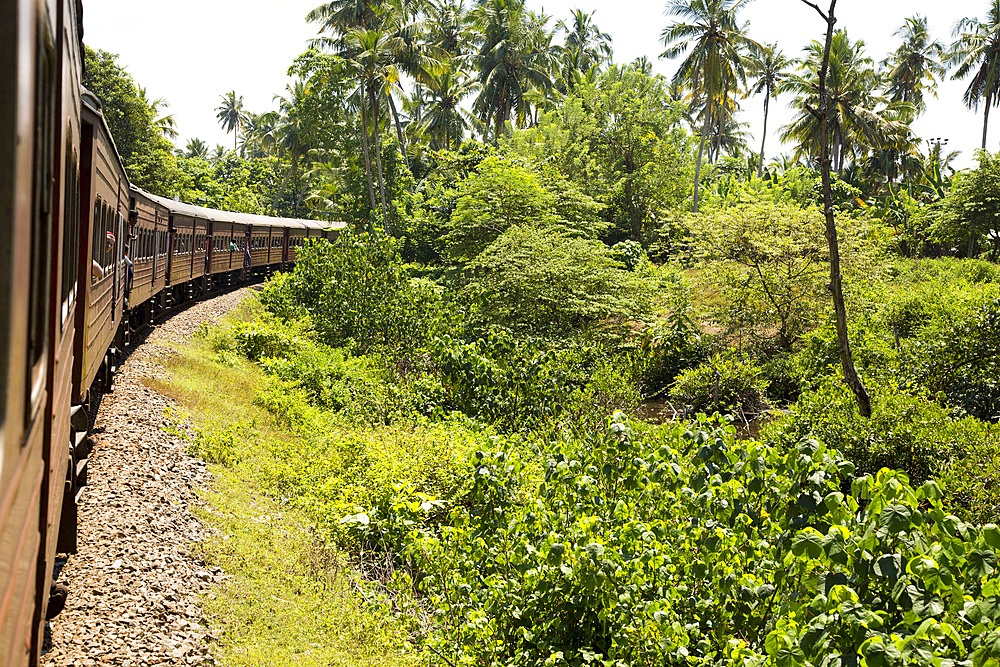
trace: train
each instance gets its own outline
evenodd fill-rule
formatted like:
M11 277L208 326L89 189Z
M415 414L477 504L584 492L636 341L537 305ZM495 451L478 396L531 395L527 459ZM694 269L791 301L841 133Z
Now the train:
M94 395L109 391L132 334L175 306L215 291L245 284L294 265L299 247L310 238L335 238L344 224L220 211L156 196L131 184L96 97L83 88L83 0L4 0L0 5L0 398L0 666L38 665L57 555L76 551L77 505L86 482L90 444L88 432Z

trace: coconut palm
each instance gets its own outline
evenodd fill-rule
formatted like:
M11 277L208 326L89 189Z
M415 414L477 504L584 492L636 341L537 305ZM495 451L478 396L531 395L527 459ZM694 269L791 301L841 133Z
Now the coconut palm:
M765 45L761 51L750 55L747 66L749 72L753 78L748 88L748 93L756 95L764 92L764 117L757 177L761 178L763 174L764 155L770 99L777 96L778 84L784 79L792 61L779 50L776 44Z
M471 129L474 117L460 105L462 101L476 90L477 84L463 73L449 68L438 76L432 76L425 86L421 88L422 103L414 115L417 132L429 138L433 149L450 149L461 140L466 130Z
M240 147L241 154L247 157L262 157L271 153L276 143L276 130L280 116L274 110L263 114L257 114L250 112L244 113L242 140Z
M666 14L677 19L661 31L661 39L666 49L659 57L674 58L685 54L673 78L676 82L686 82L695 97L704 103L703 124L696 165L693 209L697 212L701 165L706 141L709 136L711 123L718 122L723 100L742 83L746 80L745 59L748 54L759 51L763 48L746 34L747 24L738 22L738 13L751 0L671 0Z
M468 31L470 17L463 0L429 0L427 11L427 18L425 22L427 44L447 54L452 59L463 59L467 54L467 48L470 41Z
M222 104L216 108L218 120L227 133L234 132L234 152L237 148L238 133L243 123L243 96L237 97L234 90L222 96Z
M309 149L312 144L312 127L304 110L308 97L313 93L308 83L300 80L286 87L286 96L275 95L274 99L279 102L279 115L273 131L275 149L284 155L288 161L289 165L280 188L273 199L270 208L270 214L273 214L277 203L283 195L292 176L298 181L299 170L305 157L308 162ZM303 193L301 189L295 203L295 214L298 215L298 209Z
M474 107L487 127L492 125L495 141L499 138L507 121L512 118L522 128L530 116L530 107L525 94L531 87L549 90L552 86L550 72L552 61L549 42L551 34L544 36L544 19L525 11L519 0L485 0L474 11L475 24L483 39L474 59L478 73L480 92Z
M963 18L956 24L953 35L955 39L948 53L947 62L957 67L952 80L964 79L971 74L972 79L963 96L963 101L969 109L977 110L980 103L984 102L984 118L981 148L985 151L990 107L1000 104L1000 0L991 0L990 9L985 20Z
M613 53L611 36L601 31L593 20L594 12L588 14L579 9L575 9L569 21L561 20L556 23L556 30L565 33L564 44L561 50L562 56L563 80L569 89L573 88L578 77L574 77L575 74L599 70L602 65L612 60Z
M871 149L880 149L906 136L906 113L913 106L902 102L893 102L878 93L882 86L872 60L864 55L864 41L852 42L842 29L832 34L826 83L828 104L827 122L833 168L840 174L849 159L861 158ZM819 103L818 86L818 71L824 55L824 44L815 41L805 48L806 55L797 72L787 77L779 86L779 91L792 93L794 97L791 105L797 112L791 123L782 128L781 140L798 144L798 156L813 157L819 155L821 146L819 120L814 112Z
M208 159L208 148L205 142L198 138L192 138L187 142L184 157L189 158L193 158Z
M220 160L225 156L226 152L226 147L220 144L217 144L210 157L211 161L216 162Z
M152 123L165 138L172 140L177 138L178 134L176 130L176 122L173 114L161 115L159 110L169 108L169 103L162 97L149 101L145 87L139 86L138 92L140 100L148 109L152 119Z
M887 93L892 101L911 103L917 116L927 108L924 99L925 90L935 96L938 80L946 74L946 69L942 62L946 55L945 47L938 41L930 39L927 18L917 15L906 19L904 24L893 35L903 39L903 43L887 58L882 62L882 67L887 69L886 77L888 84Z

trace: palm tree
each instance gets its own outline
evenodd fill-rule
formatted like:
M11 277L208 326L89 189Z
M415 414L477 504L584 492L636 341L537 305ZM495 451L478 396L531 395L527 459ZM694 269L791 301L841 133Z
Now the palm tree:
M851 42L845 31L839 30L832 34L826 85L830 149L834 168L840 174L849 158L860 158L870 149L879 149L906 136L906 111L913 108L905 102L893 102L876 92L881 89L881 80L871 59L864 56L864 41ZM795 95L792 105L798 112L791 123L782 128L781 140L798 144L797 155L813 157L821 153L820 126L815 111L819 102L818 75L824 56L825 44L815 41L806 48L806 58L800 62L799 72L786 78L779 86L779 92L791 92Z
M551 55L545 42L540 17L530 17L518 0L485 0L475 11L475 23L483 38L475 59L480 87L480 93L475 104L476 110L487 127L493 125L494 141L498 140L512 114L516 123L523 127L529 117L529 105L525 96L526 91L532 87L548 90L552 87L550 75Z
M462 100L475 91L477 84L462 73L449 68L440 75L432 77L421 90L422 104L416 111L415 118L417 132L426 135L430 138L432 147L436 149L451 149L454 143L460 142L466 130L470 128L474 119L461 105Z
M947 58L947 63L958 66L952 80L963 79L972 74L972 79L963 96L963 100L967 107L973 110L978 109L979 101L985 101L983 130L981 146L985 151L990 107L1000 104L1000 0L992 0L988 15L985 20L963 18L956 24L953 34L955 40L950 49Z
M709 136L711 123L718 123L721 102L747 78L744 63L747 54L759 51L763 48L746 35L747 23L740 24L737 17L739 12L750 0L671 0L666 14L677 19L661 31L661 39L666 49L659 57L674 58L687 52L673 78L676 82L686 82L695 96L704 102L703 125L696 166L693 210L697 212L701 164L706 140Z
M467 32L470 19L463 0L429 0L429 6L427 10L426 31L427 44L447 54L450 59L457 59L464 58L468 44L470 40Z
M887 93L892 101L911 103L917 116L927 108L923 95L925 90L936 97L937 80L946 74L946 68L941 62L946 56L945 47L937 40L932 41L929 34L927 18L917 15L906 19L904 24L893 35L902 38L903 42L881 65L888 70L886 75L888 86Z
M208 158L208 148L204 141L198 138L192 138L187 142L184 157L189 158L199 158L205 160Z
M173 114L160 115L160 110L169 108L169 103L162 97L149 101L145 87L139 85L139 98L147 108L152 119L152 123L160 132L166 138L172 140L177 138L178 134L176 130L176 122Z
M214 162L218 161L224 157L226 153L226 147L218 143L211 155L210 159Z
M224 129L228 132L234 132L234 152L237 148L238 132L243 123L243 96L237 97L234 90L230 92L222 96L222 104L216 108L217 114L217 118Z
M271 153L277 141L276 130L280 116L275 110L261 114L249 112L244 113L243 124L242 141L240 145L240 153L247 157L262 157Z
M786 75L786 71L792 64L790 59L774 44L764 46L760 52L751 54L748 63L749 73L756 79L750 83L747 91L751 94L757 94L764 93L764 117L758 168L758 179L763 176L764 155L770 99L777 96L778 85Z
M307 99L312 94L308 84L300 80L286 87L287 96L276 95L274 99L279 102L279 117L274 129L275 148L283 153L289 159L289 165L281 186L271 203L270 212L273 215L277 203L283 195L291 177L295 175L297 183L300 164L303 158L307 158L312 141L312 128L303 110ZM295 203L295 214L298 215L298 208L303 193L301 189Z
M570 21L561 20L557 22L556 29L565 33L564 45L561 50L563 55L563 80L569 89L573 88L578 77L573 76L579 72L597 71L604 63L611 62L613 54L612 39L610 35L601 31L593 21L594 12L588 14L577 8L572 13Z

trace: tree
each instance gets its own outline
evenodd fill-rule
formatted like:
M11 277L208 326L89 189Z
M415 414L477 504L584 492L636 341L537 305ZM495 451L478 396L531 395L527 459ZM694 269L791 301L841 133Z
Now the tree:
M723 100L746 78L745 57L750 52L760 51L762 47L746 35L747 24L739 24L737 14L750 0L672 0L667 9L667 15L678 18L660 33L666 50L659 57L674 58L687 52L673 78L678 82L685 82L696 96L704 102L705 108L701 140L696 161L693 209L697 213L701 166L705 143L710 133L710 124L717 121Z
M556 29L565 33L564 43L562 49L562 77L567 90L574 88L582 73L597 72L604 64L612 61L613 52L611 35L601 31L593 19L595 12L588 14L577 8L572 13L570 21L562 20L557 22Z
M953 35L955 39L947 56L947 62L958 67L952 77L953 80L963 79L972 74L972 79L963 96L963 101L969 109L977 110L981 101L984 105L984 117L981 149L985 151L990 107L1000 104L1000 0L992 0L988 16L983 20L972 18L963 18L956 24Z
M472 125L474 117L460 105L462 101L476 90L476 83L451 67L447 67L439 76L431 75L421 90L424 100L417 112L419 117L415 119L417 132L430 138L432 147L436 149L451 149L455 143L460 142L464 134Z
M187 143L184 155L185 158L198 158L204 160L208 160L208 147L205 142L198 138L192 138Z
M228 132L234 132L234 152L237 148L238 134L244 122L243 113L243 96L237 97L234 90L222 96L222 104L216 108L217 114L217 118L224 129Z
M825 79L826 125L829 130L826 140L831 143L826 147L833 154L833 168L840 174L850 158L860 157L872 148L881 148L906 134L905 117L899 111L911 109L907 103L891 102L876 92L882 87L872 59L864 56L864 41L852 42L844 30L838 30L832 35L829 52L824 43L813 41L806 49L806 57L801 63L799 72L788 77L779 87L780 91L794 93L792 106L798 111L791 123L782 128L781 140L798 143L797 156L814 157L819 155L821 138L819 118L815 113L819 103L819 72L825 59L828 68Z
M765 154L764 150L767 132L767 124L770 100L778 95L778 86L784 78L792 62L778 48L776 44L765 45L760 52L750 54L748 65L749 74L757 78L749 85L748 92L752 94L764 93L764 118L758 166L758 178L762 177Z
M968 257L975 257L978 251L992 244L994 253L1000 249L1000 211L995 203L1000 199L1000 154L992 154L980 150L977 154L978 164L976 169L958 175L949 193L938 205L932 215L931 233L935 240L949 248L955 253L963 252Z
M476 277L465 290L484 306L475 315L488 324L501 325L522 334L562 337L605 323L610 318L635 319L643 310L641 292L629 273L610 257L608 247L599 241L565 236L535 226L515 226L505 231L479 255L472 264Z
M521 0L485 0L474 12L476 26L482 36L482 41L474 60L479 74L480 93L474 107L488 128L492 123L495 142L504 131L504 125L512 116L519 126L524 127L530 111L526 93L531 86L548 91L552 86L550 75L551 55L539 38L540 26L531 24Z
M942 62L946 55L944 46L940 42L930 40L927 18L918 15L905 19L905 23L893 35L902 38L904 42L881 64L887 71L888 88L887 92L891 100L911 104L917 116L927 108L924 98L925 91L936 96L937 80L946 74L946 69Z
M817 73L817 104L814 111L818 125L819 157L823 194L823 208L825 220L825 232L829 249L830 278L828 288L833 298L839 355L846 382L854 395L859 407L859 413L866 419L872 414L870 397L855 369L847 331L847 315L843 292L838 232L834 215L832 195L830 145L828 124L831 117L831 100L827 90L827 77L830 66L830 56L835 34L835 11L837 0L831 0L828 11L824 13L819 7L808 0L801 0L804 4L813 7L826 23L826 32L822 55Z
M163 136L169 140L175 139L179 136L176 130L176 122L173 114L160 115L160 110L169 108L169 103L162 97L149 101L145 87L139 85L138 90L140 99L146 104L151 116L153 117L153 125L160 130Z
M85 63L83 85L101 100L103 114L132 183L154 194L171 197L177 194L179 174L171 142L164 136L163 127L157 124L156 112L140 92L140 88L126 70L117 61L118 55L85 47Z

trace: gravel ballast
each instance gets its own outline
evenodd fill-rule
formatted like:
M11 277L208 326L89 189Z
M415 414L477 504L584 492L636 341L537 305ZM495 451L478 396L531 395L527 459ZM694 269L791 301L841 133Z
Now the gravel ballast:
M203 462L186 454L186 444L166 417L175 403L149 389L143 381L162 374L162 360L171 353L168 345L189 339L203 322L211 324L242 301L250 292L245 288L191 305L155 328L131 352L116 378L114 392L102 397L94 422L88 477L79 508L78 552L68 558L58 577L69 589L65 609L50 624L51 646L42 658L42 665L213 665L209 644L216 639L198 602L213 584L223 581L227 576L217 568L206 568L198 559L197 546L207 531L190 510L199 504L198 492L212 479Z

